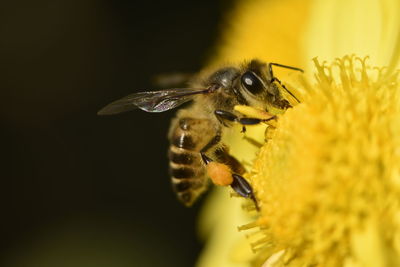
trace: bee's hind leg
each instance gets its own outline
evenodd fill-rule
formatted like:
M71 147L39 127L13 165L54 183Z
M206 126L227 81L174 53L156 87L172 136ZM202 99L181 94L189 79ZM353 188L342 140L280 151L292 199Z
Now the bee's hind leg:
M252 199L254 202L257 210L259 209L253 190L250 184L240 175L237 173L243 173L244 169L242 165L233 157L231 156L225 148L220 148L215 151L219 160L225 163L221 163L213 159L207 155L207 151L208 152L216 147L219 143L221 139L221 134L217 133L209 142L209 143L200 150L201 157L206 166L208 175L215 185L225 186L229 185L238 194L243 197Z
M213 161L210 157L205 154L216 146L217 146L221 140L221 133L219 132L200 150L200 154L202 159L206 166L207 165Z
M259 208L253 190L251 186L247 181L246 179L241 176L237 174L233 173L232 175L233 179L233 181L231 185L230 185L233 190L240 195L246 198L250 198L254 203L257 210L259 210Z

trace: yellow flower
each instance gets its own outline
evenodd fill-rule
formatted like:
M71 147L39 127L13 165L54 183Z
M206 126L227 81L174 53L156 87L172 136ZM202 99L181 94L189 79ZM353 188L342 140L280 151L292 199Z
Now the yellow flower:
M268 140L257 155L255 148L243 141L237 135L230 138L233 154L242 161L251 162L256 158L246 177L251 181L261 208L258 214L244 212L241 206L246 202L236 198L228 198L229 191L223 190L210 198L202 215L203 236L208 236L209 240L197 266L400 266L400 104L399 77L396 71L399 67L400 41L400 2L393 0L379 1L343 0L333 1L292 0L268 1L256 0L244 1L239 2L227 18L227 27L216 55L210 65L228 61L235 62L255 58L305 68L307 77L297 78L282 72L276 74L291 86L291 90L301 98L301 103L280 116L275 131L268 130ZM252 134L263 140L265 128L254 127ZM236 227L243 225L240 229L245 231L237 232Z
M279 265L300 266L307 265L329 266L400 266L400 237L400 167L398 163L400 159L400 82L398 74L381 75L373 78L375 71L364 62L356 58L346 57L335 61L332 66L324 68L316 61L318 83L306 86L302 96L304 101L281 117L271 139L262 148L249 177L257 193L262 209L257 224L263 228L264 241L257 248L261 250L258 257L263 263L275 252L284 251L279 259Z

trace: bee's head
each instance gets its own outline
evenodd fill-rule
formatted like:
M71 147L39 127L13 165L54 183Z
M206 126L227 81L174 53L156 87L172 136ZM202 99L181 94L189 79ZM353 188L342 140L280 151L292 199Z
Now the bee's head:
M252 106L257 108L266 109L269 107L280 109L286 109L291 107L290 103L283 97L279 87L286 89L283 85L279 85L280 81L275 77L273 75L271 66L274 65L300 71L303 71L297 68L273 63L264 63L257 60L253 60L239 68L229 67L222 68L209 75L204 84L208 86L213 85L226 95L229 95L237 100L239 104ZM288 91L296 100L298 99Z
M240 92L243 97L247 101L248 105L258 107L263 109L270 105L276 108L281 109L286 109L292 107L287 100L283 98L281 91L279 89L278 84L273 80L275 79L272 74L271 67L269 63L264 63L257 60L252 60L251 62L245 65L242 72L237 86L240 88Z

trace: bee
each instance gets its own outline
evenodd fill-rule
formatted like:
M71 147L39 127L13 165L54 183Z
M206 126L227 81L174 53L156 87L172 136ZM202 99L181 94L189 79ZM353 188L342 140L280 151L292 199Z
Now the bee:
M230 154L227 144L222 144L221 140L224 130L230 127L235 123L242 125L244 132L247 125L254 125L276 119L275 115L268 118L250 117L244 116L235 110L235 106L242 105L268 112L270 108L285 110L293 106L283 96L279 88L286 90L294 99L298 100L273 74L273 66L285 68L303 72L299 68L273 63L268 63L257 60L253 60L241 65L223 67L204 77L200 77L192 81L189 88L178 88L156 91L148 91L131 94L106 106L97 113L101 115L110 115L128 111L138 108L147 112L164 112L191 101L190 106L180 109L172 120L168 134L170 145L168 153L170 174L173 188L179 200L186 206L191 206L194 202L208 187L210 180L219 185L230 186L240 196L251 199L257 204L253 190L249 182L242 176L245 168Z

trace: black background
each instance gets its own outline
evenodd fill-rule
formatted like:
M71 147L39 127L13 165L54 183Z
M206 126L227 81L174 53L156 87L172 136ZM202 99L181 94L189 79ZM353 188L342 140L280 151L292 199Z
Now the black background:
M49 266L192 266L202 246L196 236L196 216L201 205L188 209L177 202L171 189L168 175L166 154L167 148L166 134L173 112L150 114L138 111L111 117L97 117L96 112L106 104L130 93L152 89L151 78L156 74L174 71L198 71L211 53L220 31L219 23L230 1L187 1L171 0L165 1L47 0L27 1L2 1L0 5L0 41L1 137L0 236L1 251L0 266L42 267Z

